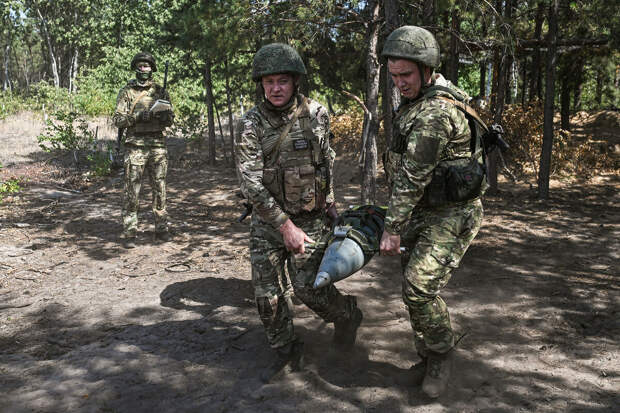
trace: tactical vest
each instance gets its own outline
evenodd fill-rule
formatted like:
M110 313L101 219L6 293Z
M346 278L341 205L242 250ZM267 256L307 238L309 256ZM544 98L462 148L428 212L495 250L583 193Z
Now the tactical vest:
M153 83L149 89L138 89L133 87L129 87L127 92L131 100L133 109L131 114L150 109L156 100L162 98L161 93L161 87ZM128 141L126 142L131 143L130 137L134 135L138 135L157 134L163 131L167 126L154 117L148 122L138 122L127 130Z
M294 215L324 210L331 177L327 160L322 158L319 137L312 131L312 123L313 119L308 105L308 101L305 97L301 97L296 110L298 115L287 123L275 118L263 105L258 105L261 113L261 146L264 157L263 184L287 214Z
M445 100L456 106L465 116L468 122L471 137L466 146L457 148L454 158L440 161L432 173L432 180L425 188L423 198L418 202L421 207L437 207L469 201L482 195L487 188L485 160L482 143L482 136L487 129L485 125L472 108L464 103L465 98L456 91L446 87L436 85L425 89L422 97L411 105L418 105L428 99L440 99ZM402 131L399 127L399 114L395 117L393 135L388 156L386 170L389 178L395 175L401 164L402 156L407 149L408 139L411 130ZM452 97L445 96L440 92L448 92Z

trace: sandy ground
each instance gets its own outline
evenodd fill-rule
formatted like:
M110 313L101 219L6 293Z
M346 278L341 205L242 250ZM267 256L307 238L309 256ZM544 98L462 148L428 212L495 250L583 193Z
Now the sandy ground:
M549 201L541 202L527 185L503 182L501 195L485 197L485 224L442 296L449 305L455 329L464 336L459 344L448 390L438 401L425 398L408 368L418 361L407 314L400 298L399 262L394 257L376 257L359 273L337 284L344 293L355 294L365 315L354 351L343 354L330 349L332 328L303 306L296 306L296 328L306 343L306 370L277 378L272 384L261 384L257 373L275 357L268 347L253 302L248 259L248 224L234 221L242 210L235 195L237 186L234 171L221 161L216 168L180 157L169 170L169 208L174 236L168 244L153 241L149 185L144 186L138 249L125 250L119 246L121 180L119 175L82 186L38 160L35 136L21 134L19 158L7 167L9 155L3 152L4 176L29 171L34 177L20 194L6 198L0 205L0 412L19 412L611 412L620 410L620 299L618 279L620 227L619 176L598 176L589 183L553 182ZM339 207L355 203L360 187L351 181L351 163L339 158L336 168Z

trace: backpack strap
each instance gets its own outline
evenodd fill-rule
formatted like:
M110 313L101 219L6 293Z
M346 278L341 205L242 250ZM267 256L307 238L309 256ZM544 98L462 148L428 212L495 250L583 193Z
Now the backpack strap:
M129 114L129 115L133 114L133 113L138 102L147 94L149 90L147 89L148 90L143 90L133 102L130 109Z
M294 113L293 116L282 131L278 139L271 152L272 158L275 161L279 155L279 150L282 143L288 134L306 105L305 99L297 108Z

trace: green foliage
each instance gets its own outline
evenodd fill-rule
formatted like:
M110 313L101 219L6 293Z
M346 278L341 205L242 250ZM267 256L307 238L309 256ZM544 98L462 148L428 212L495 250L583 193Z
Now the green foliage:
M72 106L71 97L70 93L65 88L58 88L44 80L30 86L28 95L31 106L37 110L41 110L45 109L46 112L54 112L58 110L65 110Z
M14 193L19 192L22 188L21 189L22 181L18 178L10 178L5 181L0 183L0 201L1 203L6 194ZM4 167L0 162L0 170Z
M19 95L9 92L4 92L0 91L0 120L4 119L8 116L18 113L23 110L27 108L27 101Z
M90 149L93 145L95 137L84 118L76 111L57 110L46 122L46 129L37 138L40 147L46 152L59 151L69 151L86 149Z
M207 134L208 126L204 119L204 115L200 113L188 113L183 117L177 118L172 126L171 131L174 136L180 136L185 139L191 141L200 141Z
M94 176L101 177L109 175L111 171L112 163L113 162L109 155L112 152L110 147L107 152L94 151L86 156L89 163L89 168Z

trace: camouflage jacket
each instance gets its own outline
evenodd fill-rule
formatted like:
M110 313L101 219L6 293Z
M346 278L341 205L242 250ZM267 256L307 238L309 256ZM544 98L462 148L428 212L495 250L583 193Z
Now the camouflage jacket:
M317 102L298 94L293 100L293 104L283 110L278 110L267 103L262 103L249 111L242 118L235 137L235 151L238 175L242 192L254 207L254 211L259 219L272 225L277 228L289 218L293 218L304 213L318 211L334 201L332 175L335 152L331 149L329 141L330 131L328 111ZM300 115L282 141L277 152L275 147L282 133L290 122L300 105Z
M167 91L163 91L162 87L151 81L147 82L145 86L140 86L134 78L124 87L119 92L117 99L116 109L113 116L114 125L118 128L127 128L125 143L137 146L156 147L165 147L166 143L165 138L161 132L173 123L174 116L173 112L164 123L154 117L148 122L136 122L136 114L144 110L149 110L153 103L158 99L162 99L170 101L170 97Z
M425 189L432 179L433 172L441 163L471 157L470 145L471 135L467 119L463 113L454 105L441 99L423 97L425 89L421 89L419 98L403 101L394 118L394 133L388 154L386 170L391 187L391 195L384 228L391 234L401 234L413 211L422 198ZM457 90L465 96L468 95L454 86L439 74L434 74L430 85L446 86ZM451 96L444 92L447 97Z

